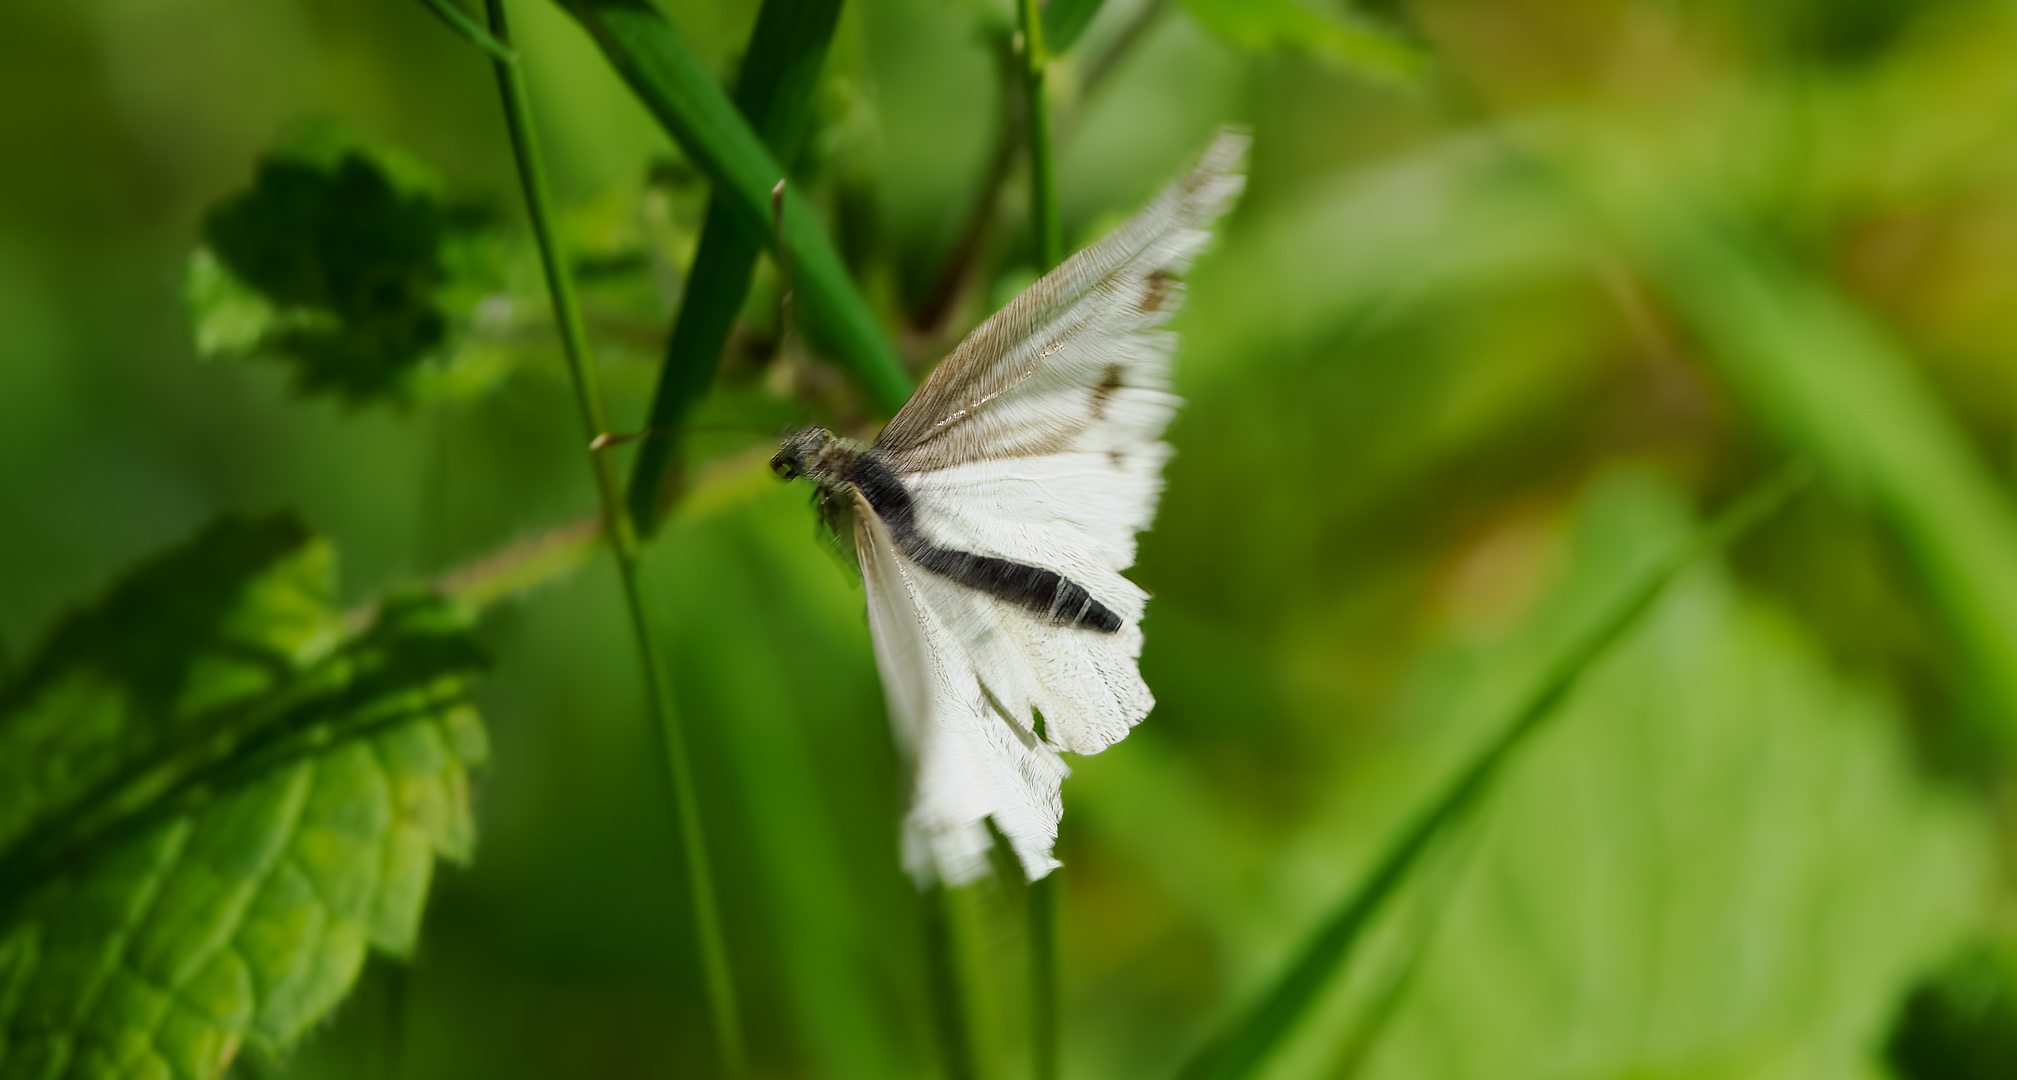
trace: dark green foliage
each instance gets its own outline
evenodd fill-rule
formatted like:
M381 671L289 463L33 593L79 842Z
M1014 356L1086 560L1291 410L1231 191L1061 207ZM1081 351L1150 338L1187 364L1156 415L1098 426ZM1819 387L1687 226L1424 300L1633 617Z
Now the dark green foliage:
M440 250L452 232L472 226L471 216L425 193L401 191L381 167L354 151L328 167L296 159L270 158L261 164L252 189L216 207L205 220L204 240L223 265L288 319L263 345L293 364L303 392L333 392L354 403L398 394L409 370L445 344L450 322L434 296L448 279Z
M1898 1016L1887 1047L1887 1058L1900 1080L2000 1080L2017 1075L2017 982L2006 962L1988 949L1966 956L1912 989Z
M245 1045L277 1053L333 1008L355 980L368 947L402 955L412 949L435 857L467 858L472 840L465 767L484 758L484 731L467 701L467 682L484 666L460 614L432 598L397 600L349 637L332 603L331 554L290 517L223 520L135 570L100 602L64 620L19 674L0 689L0 1078L138 1075L214 1078Z

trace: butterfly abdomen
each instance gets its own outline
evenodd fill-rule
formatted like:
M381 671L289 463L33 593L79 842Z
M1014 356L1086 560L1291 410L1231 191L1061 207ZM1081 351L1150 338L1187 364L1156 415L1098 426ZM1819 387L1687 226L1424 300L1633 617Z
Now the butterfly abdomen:
M924 570L1023 608L1052 623L1115 634L1122 628L1122 619L1080 585L1054 571L997 557L933 544L921 531L910 491L873 449L861 452L846 473L846 482L852 484L886 525L898 549Z

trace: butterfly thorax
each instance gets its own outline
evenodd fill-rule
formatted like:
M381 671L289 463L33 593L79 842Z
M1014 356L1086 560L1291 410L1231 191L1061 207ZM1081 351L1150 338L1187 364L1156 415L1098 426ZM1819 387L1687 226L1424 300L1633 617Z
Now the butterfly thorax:
M848 486L851 473L864 453L871 452L867 444L838 436L823 427L808 427L789 436L771 460L770 466L774 473L786 480L807 478L824 490L830 491Z

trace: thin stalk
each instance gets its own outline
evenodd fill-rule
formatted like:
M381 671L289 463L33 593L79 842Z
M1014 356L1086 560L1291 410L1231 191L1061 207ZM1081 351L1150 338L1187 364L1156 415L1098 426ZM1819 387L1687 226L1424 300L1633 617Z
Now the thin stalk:
M975 1035L970 1022L970 1004L956 941L951 891L942 884L935 884L922 891L920 898L928 981L934 1025L949 1080L979 1080L975 1051Z
M1047 272L1062 259L1062 242L1048 110L1045 98L1045 75L1049 58L1044 45L1042 17L1037 0L1018 0L1017 10L1022 41L1022 78L1025 95L1025 121L1029 142L1032 201L1032 220L1040 269Z
M1598 659L1664 595L1668 586L1700 558L1721 549L1806 487L1812 476L1804 466L1794 466L1761 483L1689 543L1657 565L1617 604L1599 618L1553 665L1501 730L1414 821L1396 837L1360 885L1308 941L1262 999L1226 1033L1199 1053L1180 1073L1181 1080L1233 1080L1253 1074L1301 1018L1335 972L1344 964L1375 917L1437 840L1479 801L1515 750L1556 713Z
M1028 137L1032 225L1040 272L1049 272L1064 256L1048 107L1045 95L1045 75L1049 58L1044 44L1043 21L1037 0L1017 0L1023 66L1021 73L1025 93L1024 126ZM1056 871L1031 885L1027 895L1029 952L1031 1067L1034 1080L1055 1080L1059 1073L1059 963L1057 937L1059 910Z
M636 533L629 516L614 459L607 449L589 451L607 541L616 561L646 684L647 698L684 853L695 931L718 1050L726 1074L739 1077L744 1069L744 1055L734 990L684 733L674 703L643 581ZM609 428L579 306L554 230L550 194L533 124L521 65L511 60L493 59L511 140L550 293L586 442L592 443ZM508 49L511 41L502 0L485 0L492 35Z
M1032 1074L1036 1080L1055 1080L1060 1074L1059 1034L1059 959L1057 938L1062 868L1029 885L1028 889L1030 1008Z

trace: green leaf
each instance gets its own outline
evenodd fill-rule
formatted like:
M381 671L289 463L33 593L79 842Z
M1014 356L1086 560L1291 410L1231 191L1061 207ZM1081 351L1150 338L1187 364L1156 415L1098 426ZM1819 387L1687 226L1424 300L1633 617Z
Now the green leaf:
M1360 1075L1374 1077L1667 1076L1780 1077L1872 1075L1891 1010L1907 980L1977 927L1991 849L1978 817L1916 776L1897 713L1884 699L1839 678L1792 623L1741 594L1722 573L1706 567L1679 582L1666 602L1598 665L1495 795L1460 882ZM1588 510L1563 601L1571 605L1627 552L1668 541L1687 525L1670 497L1643 487L1611 490ZM1365 981L1341 980L1268 1075L1325 1073L1351 1017L1370 1007ZM1496 697L1525 662L1517 652L1439 667L1427 706L1452 718Z
M1393 80L1412 81L1420 76L1427 60L1415 46L1361 21L1348 21L1324 16L1292 0L1185 0L1186 6L1197 21L1222 39L1250 51L1282 48L1304 50L1367 74Z
M712 383L726 340L746 299L762 241L738 223L725 198L711 199L698 249L688 272L686 288L667 348L660 377L645 429L661 434L641 444L627 492L632 519L648 534L658 522L659 494L677 442L672 430L684 422ZM840 0L767 0L760 11L737 87L735 104L781 161L792 162L804 140L813 92L841 9Z
M338 639L338 619L331 609L333 560L330 551L290 517L220 519L188 542L142 564L98 603L63 620L43 644L0 688L0 852L10 852L25 835L59 816L78 812L93 793L173 751L217 737L249 702L274 694L293 672L328 650Z
M1052 0L1043 9L1041 20L1043 43L1051 56L1061 55L1071 47L1096 16L1103 5L1105 0Z
M262 161L251 189L211 209L203 227L206 253L192 268L189 293L199 345L207 351L266 352L290 362L303 393L331 392L353 402L401 396L419 362L441 352L449 339L450 319L437 297L450 280L443 252L457 237L482 227L482 216L421 189L400 185L384 166L360 150L324 162L301 156L275 156Z
M645 0L567 0L565 7L583 24L636 94L714 184L716 199L726 204L741 228L765 241L783 263L808 329L857 377L878 407L891 413L907 399L912 387L879 323L850 278L836 248L801 193L788 184L775 211L772 192L786 174L710 74L696 60L668 22Z
M1631 554L1641 568L1621 580L1549 660L1530 686L1509 706L1493 737L1395 837L1366 877L1323 922L1261 1000L1183 1072L1186 1078L1223 1080L1252 1074L1312 1007L1327 983L1348 963L1374 920L1404 886L1430 851L1486 793L1516 751L1555 714L1588 673L1651 610L1677 576L1702 553L1715 550L1781 505L1798 480L1788 477L1767 483L1727 512L1705 536L1691 544L1672 539Z
M1905 1002L1887 1044L1887 1060L1900 1080L1990 1080L2017 1075L2017 964L1999 950L1978 946L1947 964L1913 990Z
M99 603L67 619L0 694L0 759L7 799L0 839L0 1077L219 1076L244 1045L277 1054L328 1013L354 983L368 947L402 955L412 949L435 857L468 858L473 840L465 769L484 758L484 735L466 693L482 662L460 613L428 598L389 602L369 627L345 639L331 600L330 552L290 518L227 519L138 569Z
M1852 306L1738 230L1705 217L1667 216L1647 232L1651 271L1707 344L1705 352L1740 398L1762 422L1817 463L1833 486L1880 513L1900 537L2005 730L2017 730L2017 519L2005 494L1901 353Z

